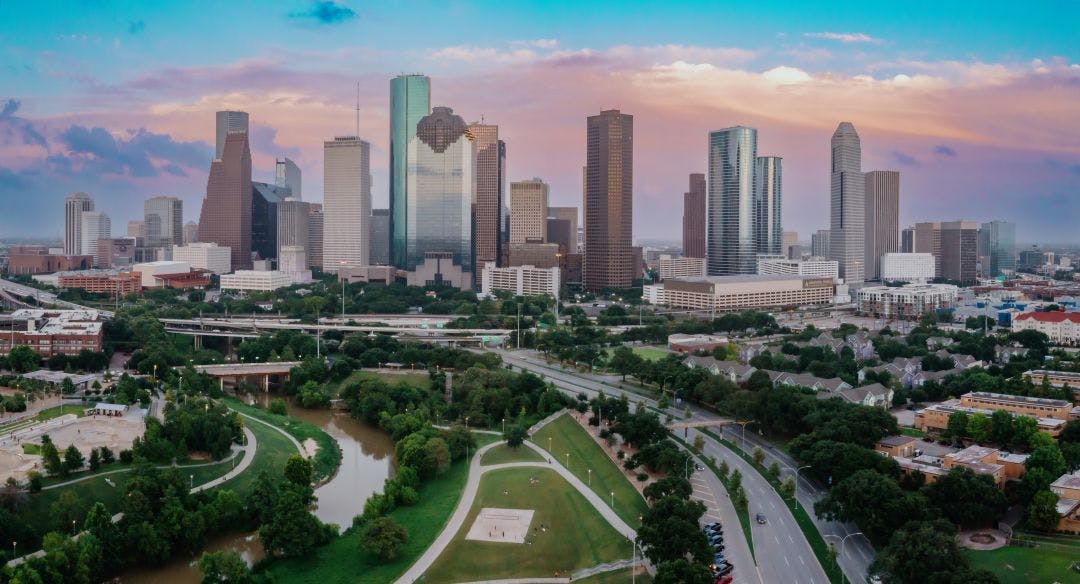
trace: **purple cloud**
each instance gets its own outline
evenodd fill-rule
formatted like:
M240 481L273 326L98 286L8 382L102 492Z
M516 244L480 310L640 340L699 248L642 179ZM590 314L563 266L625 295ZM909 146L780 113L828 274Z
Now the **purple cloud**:
M178 164L190 167L199 167L207 164L210 159L211 146L203 142L177 142L169 135L150 132L143 128L128 131L128 139L116 138L104 128L98 127L89 128L73 125L59 135L60 140L66 145L69 151L68 160L81 163L82 167L110 174L123 174L128 171L133 177L154 177L160 174L152 159L167 161L174 165Z
M946 145L937 145L934 149L934 153L942 156L951 157L956 157L957 153L955 149Z
M894 160L900 164L907 166L918 166L919 162L915 157L906 153L899 151L893 151L892 156Z

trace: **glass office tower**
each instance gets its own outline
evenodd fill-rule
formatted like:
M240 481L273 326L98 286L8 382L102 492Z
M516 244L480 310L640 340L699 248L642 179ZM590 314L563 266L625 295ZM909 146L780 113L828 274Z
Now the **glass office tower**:
M757 156L757 129L740 126L709 132L707 199L707 271L709 275L723 276L756 273L756 241L755 168Z
M450 252L454 264L460 266L463 272L471 273L473 266L472 225L472 204L476 189L476 151L474 142L463 119L447 107L435 107L430 115L424 117L418 122L415 135L409 142L408 150L406 216L405 229L394 232L395 237L403 236L404 255L394 258L399 268L414 271L427 252Z
M782 223L782 158L778 156L761 156L756 158L755 180L756 228L756 254L777 254L786 253L787 249L782 249L783 228Z
M1011 275L1015 272L1017 255L1015 233L1015 223L1004 221L995 220L981 224L980 235L979 255L983 262L983 271L984 275L994 278Z
M410 208L408 204L408 154L410 141L416 134L417 123L430 113L430 78L419 73L392 78L390 85L390 160L389 187L391 263L401 269L411 269L407 254L408 238L416 235L408 230Z

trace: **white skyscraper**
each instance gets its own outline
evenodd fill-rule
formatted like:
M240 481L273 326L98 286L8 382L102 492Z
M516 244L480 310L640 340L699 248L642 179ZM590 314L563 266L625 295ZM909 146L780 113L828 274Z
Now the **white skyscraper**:
M216 114L216 142L215 159L220 159L224 151L226 136L232 132L243 132L247 133L249 130L249 116L247 112L237 111L218 111Z
M356 136L338 137L324 143L323 264L323 271L334 272L344 266L366 266L369 261L369 225L371 210L370 144Z
M286 157L284 158L276 159L275 172L275 185L281 187L288 187L291 192L291 198L298 200L302 200L302 175L299 167L290 159Z
M111 222L109 216L100 211L83 211L80 215L80 255L91 255L97 257L98 240L111 238Z
M82 244L81 231L81 213L94 210L94 202L86 192L77 192L66 197L64 205L65 215L64 253L68 255L83 255L81 249Z
M830 259L838 261L840 277L850 284L861 284L865 279L864 261L865 239L865 180L861 168L861 141L851 122L841 122L831 138L831 184Z

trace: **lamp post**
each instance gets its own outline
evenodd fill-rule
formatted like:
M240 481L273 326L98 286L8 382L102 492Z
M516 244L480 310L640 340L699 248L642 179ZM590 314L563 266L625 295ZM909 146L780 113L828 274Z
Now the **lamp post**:
M798 501L797 494L798 496L799 478L799 471L812 467L809 465L805 465L800 467L792 469L792 467L784 467L789 470L793 470L795 475L795 480L794 501L795 509L798 510Z
M855 532L846 535L842 537L837 535L829 534L824 535L824 537L830 537L834 538L839 539L841 543L840 556L842 556L845 549L846 544L846 540L851 537L857 535L865 535L861 532ZM846 576L841 567L842 582L846 582Z
M566 462L566 467L568 471L569 469L569 453L567 453L565 454Z
M591 468L589 468L588 471L588 484L591 488Z
M502 419L502 431L504 435L505 433L505 423L506 419L504 416Z
M610 505L612 510L614 511L614 500L613 502L614 492L612 491L610 491Z
M691 461L691 457L687 456L684 463L684 475L687 480L689 479L689 470L688 466L690 461Z
M468 465L469 457L469 448L468 439L466 442L466 462ZM465 424L466 430L468 433L468 422L469 418L467 415L465 418Z

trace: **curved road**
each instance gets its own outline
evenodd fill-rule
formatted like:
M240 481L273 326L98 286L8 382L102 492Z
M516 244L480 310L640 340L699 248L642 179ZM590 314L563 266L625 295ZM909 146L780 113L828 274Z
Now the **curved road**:
M495 442L477 450L470 462L469 474L465 488L452 516L435 540L415 563L401 576L396 580L394 584L412 584L426 572L454 538L461 528L471 509L476 496L481 478L487 472L510 468L544 468L554 470L581 493L609 524L625 537L636 539L636 531L628 525L594 492L572 473L556 461L550 463L538 462L519 462L485 466L480 465L483 453L503 442ZM547 458L547 453L531 442L525 441L526 445ZM535 581L546 582L550 581L561 582L566 580L527 579L530 582Z

